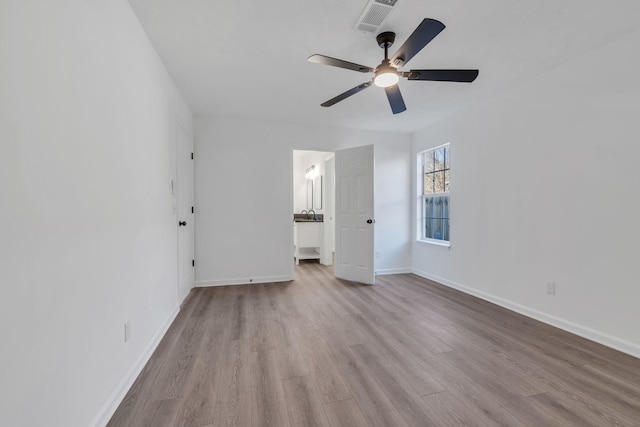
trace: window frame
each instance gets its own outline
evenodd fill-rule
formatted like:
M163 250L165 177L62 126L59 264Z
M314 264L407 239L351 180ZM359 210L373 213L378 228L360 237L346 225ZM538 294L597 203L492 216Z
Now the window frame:
M425 193L425 155L444 147L448 147L449 156L448 163L448 168L442 169L442 171L449 171L449 181L451 178L451 144L448 142L446 143L423 150L417 153L417 204L417 220L418 229L416 235L416 241L431 244L439 246L450 247L451 243L451 191L449 183L449 191L436 193ZM449 202L449 213L448 217L449 225L449 240L438 239L430 238L425 236L426 229L425 218L425 205L427 197L441 196L447 194Z

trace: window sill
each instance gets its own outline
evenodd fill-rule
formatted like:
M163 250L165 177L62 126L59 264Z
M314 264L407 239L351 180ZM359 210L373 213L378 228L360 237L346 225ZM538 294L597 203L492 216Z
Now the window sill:
M430 240L432 239L417 239L416 242L425 244L443 247L450 248L450 242L448 241L434 240L436 239Z

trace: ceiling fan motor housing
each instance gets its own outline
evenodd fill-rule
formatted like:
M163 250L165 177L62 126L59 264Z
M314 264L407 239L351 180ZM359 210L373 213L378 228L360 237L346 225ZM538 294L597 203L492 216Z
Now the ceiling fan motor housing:
M396 33L392 32L384 32L379 34L376 38L376 40L378 44L381 48L388 48L392 46L395 40Z

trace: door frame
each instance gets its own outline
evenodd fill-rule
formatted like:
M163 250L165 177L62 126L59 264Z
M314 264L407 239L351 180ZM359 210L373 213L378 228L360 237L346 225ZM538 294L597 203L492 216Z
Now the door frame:
M187 230L181 230L177 223L180 221L180 191L181 185L179 181L181 175L179 170L180 166L180 158L179 133L181 129L187 137L190 143L190 152L194 153L194 137L187 129L176 115L175 118L175 136L174 140L175 150L175 177L173 186L174 192L173 196L174 198L173 202L175 207L174 223L176 228L176 296L180 305L189 292L182 296L181 293L181 288L180 265L181 261L180 233ZM195 205L195 160L192 160L191 175L191 199L194 207ZM195 214L193 211L190 216L190 220L192 224L190 228L192 234L191 238L193 258L195 261ZM193 289L195 282L195 266L193 266L193 281L190 285L189 290Z
M293 151L312 151L328 153L334 153L335 157L335 149L322 148L306 147L302 148L294 146L290 144L288 152L289 154L289 165L288 169L289 193L288 209L293 216L294 197L293 186ZM293 246L294 235L293 234L293 219L291 216L292 225L289 229L289 239L290 243L289 259L291 260L289 276L291 281L295 279L295 262L294 258L295 254ZM323 181L323 192L326 185ZM323 206L326 202L323 198ZM324 239L324 232L322 238Z
M289 159L288 176L288 191L289 195L288 202L288 211L293 215L292 209L294 205L293 180L293 151L310 151L329 152L334 153L334 160L336 151L347 149L356 148L360 145L336 148L300 147L289 143L288 155ZM292 222L288 233L288 241L291 242L288 255L290 261L289 280L294 280L295 276L295 266L293 242L293 217L288 218ZM375 266L376 262L375 255L375 234L373 243L374 247L374 254L372 260L372 264L374 267L374 280L375 278ZM374 156L374 164L373 173L374 185L372 189L373 196L375 196L375 154ZM334 170L334 195L335 197L335 187L336 183ZM336 240L336 229L334 228L334 244ZM334 225L335 227L335 202L334 204ZM375 144L366 144L373 146L375 151ZM335 270L335 261L332 264ZM375 209L375 199L374 201L374 211ZM335 169L335 159L334 161L334 167ZM336 246L336 251L338 250Z

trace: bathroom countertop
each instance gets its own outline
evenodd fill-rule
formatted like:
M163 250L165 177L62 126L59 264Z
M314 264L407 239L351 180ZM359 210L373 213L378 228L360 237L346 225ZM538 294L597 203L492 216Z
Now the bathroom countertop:
M315 217L312 213L311 215L304 213L294 213L293 218L294 222L323 222L323 214L315 214Z

